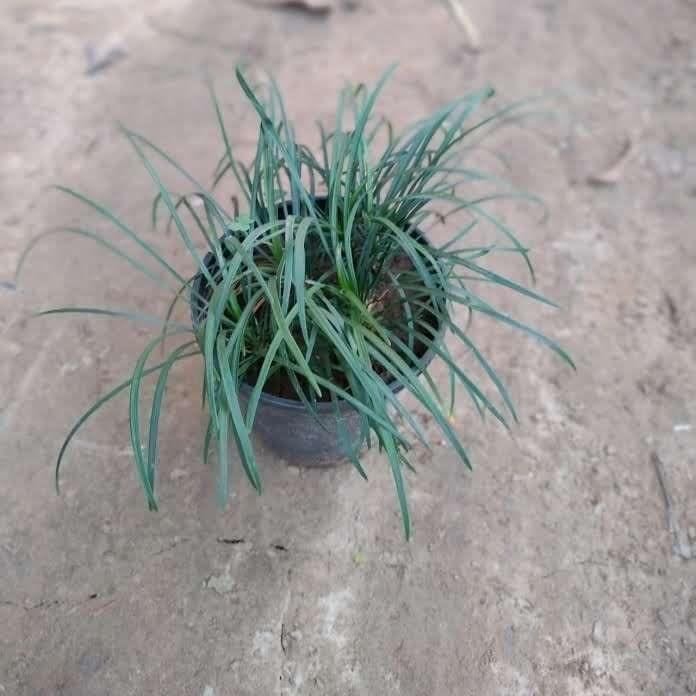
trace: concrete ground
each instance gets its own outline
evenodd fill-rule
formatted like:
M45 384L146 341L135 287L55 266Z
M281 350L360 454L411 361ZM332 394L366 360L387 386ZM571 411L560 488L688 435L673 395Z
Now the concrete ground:
M437 0L336 1L328 15L274 8L250 1L58 2L6 0L0 12L0 281L10 281L21 247L36 234L59 224L96 222L89 212L45 188L56 181L85 190L146 231L152 186L114 126L117 119L151 136L205 178L221 149L202 75L215 76L241 154L253 146L254 121L233 82L232 67L241 60L268 68L278 77L301 132L332 113L336 91L346 79L373 81L391 61L401 63L382 105L401 124L422 116L455 95L490 82L500 90L500 103L560 86L569 95L556 105L557 119L526 122L494 135L492 144L510 159L510 177L548 202L549 222L512 205L506 213L535 254L540 289L564 307L554 312L507 296L499 302L562 341L578 362L576 374L528 340L479 321L472 330L509 383L522 417L512 437L478 418L463 400L455 423L471 449L476 469L468 474L436 437L433 453L417 451L418 475L409 477L415 537L405 544L386 462L368 455L369 485L347 468L302 472L262 454L265 494L259 499L238 475L231 504L223 514L214 505L213 476L201 462L200 374L196 363L181 364L164 407L160 514L147 513L128 451L127 398L109 407L78 436L65 464L61 498L53 492L52 463L63 434L89 403L128 373L149 332L115 320L91 318L26 319L31 310L68 303L162 311L166 301L139 277L87 241L58 236L36 250L17 292L0 288L0 694L253 696L276 694L457 696L696 694L696 234L696 4L687 0L465 1L481 43L475 53L464 30ZM174 236L146 233L182 268L192 270ZM92 46L93 75L85 74L87 45ZM97 64L112 49L121 52L110 65ZM612 169L628 141L630 153ZM522 268L502 266L522 279Z

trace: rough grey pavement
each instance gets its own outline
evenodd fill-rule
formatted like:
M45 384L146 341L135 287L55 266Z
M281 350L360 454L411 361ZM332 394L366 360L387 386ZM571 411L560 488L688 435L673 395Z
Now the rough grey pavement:
M0 291L0 694L256 696L270 694L457 696L696 694L696 294L696 122L696 4L687 0L463 2L481 38L480 52L471 52L464 30L436 0L338 1L323 15L247 2L55 2L7 0L0 11L0 281L7 282L25 241L57 224L101 224L83 208L45 188L58 180L107 202L133 224L147 231L152 185L114 125L118 119L153 138L203 177L209 176L221 149L202 76L209 72L217 82L240 155L253 148L254 121L233 82L233 66L241 61L272 70L288 95L289 110L308 139L315 120L330 118L336 92L346 79L373 82L393 60L401 64L382 105L399 125L418 118L454 96L489 82L499 88L499 103L561 87L554 118L539 117L496 133L490 145L507 156L513 182L542 196L549 208L548 222L524 206L507 206L503 212L534 251L539 290L559 301L561 312L503 295L493 298L562 341L578 361L574 374L538 345L481 321L472 332L510 384L522 421L509 436L461 402L455 419L477 465L470 475L436 436L433 452L417 451L418 475L408 476L416 536L405 544L386 462L368 456L368 485L351 470L299 471L261 454L265 493L259 499L239 476L227 511L215 508L212 473L201 462L200 365L182 363L167 397L163 419L161 513L147 513L129 454L126 399L112 405L79 434L65 464L62 497L53 492L52 463L62 437L82 410L128 373L149 332L115 320L82 318L26 319L31 310L68 303L164 311L166 300L144 280L85 240L57 237L36 249L17 292ZM145 232L182 269L193 270L175 236ZM671 531L655 464L659 459L671 505ZM502 258L502 268L523 281L524 270ZM628 141L631 149L618 168L612 167Z

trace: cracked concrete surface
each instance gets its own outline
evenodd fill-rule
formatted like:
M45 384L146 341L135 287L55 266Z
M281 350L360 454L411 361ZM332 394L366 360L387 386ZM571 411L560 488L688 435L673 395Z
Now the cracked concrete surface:
M242 156L253 147L254 121L233 83L232 65L247 60L275 72L302 134L332 113L336 91L346 79L373 81L391 61L401 65L382 106L403 125L457 94L491 82L506 100L561 86L568 94L551 118L497 132L490 144L506 154L515 183L540 195L550 208L548 223L513 205L504 211L534 252L540 290L565 308L559 313L502 296L498 300L562 341L579 363L575 375L534 344L480 321L473 334L510 383L522 420L510 438L462 404L455 422L471 449L476 471L467 474L443 444L418 453L418 475L409 477L415 537L403 542L389 472L378 455L366 456L369 485L348 469L300 471L262 454L265 494L259 499L237 475L231 504L223 514L214 505L212 474L201 463L200 377L196 363L180 365L163 412L161 513L147 513L128 453L127 405L123 400L95 418L69 450L60 499L53 493L52 462L63 435L81 411L127 373L148 331L99 318L26 320L31 309L72 302L161 312L167 301L128 269L82 240L57 237L36 249L16 292L0 289L0 693L22 695L169 694L220 696L280 694L450 696L696 694L696 561L675 555L652 453L663 462L682 543L696 545L693 471L696 460L696 238L692 230L696 204L696 5L689 1L466 2L481 38L481 52L471 53L460 28L436 0L339 3L323 18L241 2L43 2L10 0L2 6L0 26L0 281L8 282L22 246L33 235L60 223L99 224L87 211L45 189L57 180L100 198L140 229L147 229L151 185L114 125L117 119L152 137L205 178L219 156L219 140L201 76L214 74ZM616 185L593 187L587 180L609 168L628 138L633 149ZM99 54L117 46L121 58L90 77L85 56L88 45ZM175 238L153 232L151 238L179 267L189 268ZM523 280L522 270L501 259L502 267Z

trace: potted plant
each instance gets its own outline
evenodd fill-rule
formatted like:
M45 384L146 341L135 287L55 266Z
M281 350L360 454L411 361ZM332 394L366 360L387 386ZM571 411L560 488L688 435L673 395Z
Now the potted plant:
M129 391L130 434L137 471L150 509L157 509L158 427L170 368L179 361L201 355L208 423L203 449L204 459L213 445L217 452L217 488L221 504L227 500L231 444L253 488L261 492L261 478L251 437L254 430L287 459L303 465L324 465L348 458L362 477L368 478L359 459L363 447L377 447L386 454L394 480L406 536L411 530L403 475L413 440L428 441L418 421L398 396L408 391L423 407L467 466L470 461L450 419L456 382L462 385L481 415L487 412L506 425L506 416L460 366L443 339L446 333L463 344L480 364L510 416L516 419L513 403L502 382L462 324L462 310L483 314L539 339L572 365L569 357L557 344L498 310L477 293L482 280L546 303L544 297L483 265L498 248L521 255L531 271L528 253L508 228L483 208L488 199L524 195L507 189L468 198L461 188L486 177L465 164L476 132L510 111L505 109L476 122L472 115L494 92L486 88L451 102L396 137L388 120L374 118L374 105L390 72L386 73L371 92L362 86L341 92L334 128L327 132L320 125L320 146L316 153L297 140L274 81L263 99L238 68L237 80L260 120L255 158L247 167L235 157L215 93L210 89L224 148L209 190L148 139L127 130L123 131L158 188L152 212L154 226L162 210L193 258L195 274L181 274L145 239L105 207L69 188L58 187L94 210L142 249L143 257L137 259L95 231L74 228L67 231L94 239L155 281L173 290L172 302L158 332L139 355L131 377L103 396L75 423L58 453L56 479L69 441L90 416L119 393ZM424 232L429 221L446 222L456 211L468 211L471 221L438 246ZM193 186L192 194L176 195L165 186L152 160L153 154L174 168ZM503 245L467 245L467 236L479 219L491 224L504 239ZM236 181L245 210L240 215L236 198L231 208L213 192L228 175ZM149 374L157 376L146 429L141 423L142 382ZM428 372L433 357L444 363L450 377L448 396ZM121 311L64 307L39 313L95 312L143 319ZM183 341L153 366L155 351L174 335ZM172 320L178 302L190 305L191 325Z

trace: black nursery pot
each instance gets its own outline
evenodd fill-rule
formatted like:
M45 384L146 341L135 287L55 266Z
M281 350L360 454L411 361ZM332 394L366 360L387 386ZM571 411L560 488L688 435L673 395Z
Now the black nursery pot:
M299 400L284 398L263 392L259 401L254 422L253 431L271 451L292 465L308 467L332 467L345 461L353 451L357 454L365 439L360 415L357 410L344 400L322 402L316 403L316 414L310 414ZM192 286L194 300L190 303L193 328L196 332L205 317L206 310L202 298L208 299L211 294L211 289L204 275L199 272L194 278ZM215 256L210 252L202 260L212 276L220 269ZM244 411L252 389L248 384L242 384L239 393L240 402ZM429 349L422 357L423 368L427 367L435 355ZM394 381L388 385L395 394L404 387L401 383ZM427 241L423 233L416 229L411 232L416 239ZM285 216L285 207L290 208L290 202L278 209L279 220ZM325 203L326 198L316 198L316 204ZM437 340L441 339L444 327L440 327Z

